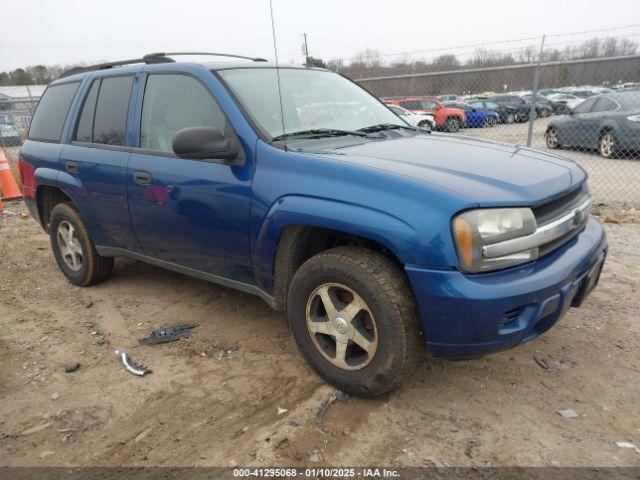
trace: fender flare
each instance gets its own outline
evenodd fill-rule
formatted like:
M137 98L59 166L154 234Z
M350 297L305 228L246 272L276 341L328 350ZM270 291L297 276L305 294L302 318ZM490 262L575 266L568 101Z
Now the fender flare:
M38 220L45 229L43 222L40 201L40 192L43 187L50 187L58 189L66 195L77 208L73 192L82 192L82 184L78 179L65 172L60 171L52 168L42 167L36 169L34 173L35 185L35 202L38 215Z
M403 263L408 263L412 260L405 257L405 252L417 250L419 244L417 232L413 227L401 219L385 212L361 205L341 202L325 198L296 195L287 195L275 201L256 229L255 242L253 246L254 255L253 259L255 278L259 286L268 292L273 292L273 276L278 244L283 231L286 227L298 225L331 229L359 236L376 242L387 248Z

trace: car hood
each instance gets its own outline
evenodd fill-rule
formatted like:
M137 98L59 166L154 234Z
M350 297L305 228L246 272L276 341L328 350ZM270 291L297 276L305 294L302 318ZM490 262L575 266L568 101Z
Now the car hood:
M335 147L327 156L404 176L448 190L484 206L523 205L533 206L560 196L585 181L586 173L575 163L559 156L515 145L460 136L452 136L445 134L425 134L410 137L368 142L357 145Z

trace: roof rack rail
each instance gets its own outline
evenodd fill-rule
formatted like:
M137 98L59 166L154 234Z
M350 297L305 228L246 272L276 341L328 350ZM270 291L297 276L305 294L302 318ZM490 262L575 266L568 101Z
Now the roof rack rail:
M257 57L251 57L239 55L222 53L208 52L162 52L158 53L154 53L145 55L142 59L152 59L158 57L163 58L174 56L198 55L203 56L213 56L235 58L249 60L256 62L267 62L267 60L263 58Z
M63 72L60 76L60 78L76 74L85 72L109 69L115 67L123 66L142 63L149 64L174 62L173 59L155 54L151 56L147 56L137 59L132 59L119 61L109 62L82 67L75 67Z
M61 78L76 74L85 72L109 69L115 67L123 66L142 63L149 64L167 63L176 62L169 56L197 55L226 57L244 59L259 62L266 62L266 59L258 57L250 57L231 54L207 52L177 52L165 53L160 52L144 55L142 58L102 63L83 67L74 67L64 72L59 76Z

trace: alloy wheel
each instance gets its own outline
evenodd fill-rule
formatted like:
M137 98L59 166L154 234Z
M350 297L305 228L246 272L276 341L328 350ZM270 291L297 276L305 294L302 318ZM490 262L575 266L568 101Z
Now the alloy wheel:
M453 118L451 118L446 121L447 129L450 132L456 132L458 131L460 127L460 123L457 119Z
M612 157L615 151L616 147L616 141L613 135L609 131L601 137L600 142L600 152L603 157L608 158Z
M378 330L372 312L366 303L355 291L344 285L337 283L325 283L316 288L309 297L306 310L306 323L308 331L314 345L322 356L334 366L344 370L359 370L365 367L374 359L378 346Z
M558 148L559 143L558 140L557 132L553 128L549 128L551 129L548 129L545 135L546 144L548 148L553 149Z
M70 222L64 220L59 223L57 230L57 237L58 247L62 258L68 268L75 272L81 270L84 258L84 252L75 228Z

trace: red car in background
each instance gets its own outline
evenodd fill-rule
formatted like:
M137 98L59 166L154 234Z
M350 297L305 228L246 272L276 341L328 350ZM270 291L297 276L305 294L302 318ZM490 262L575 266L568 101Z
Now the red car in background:
M398 105L406 109L419 113L425 113L434 115L436 125L436 129L451 132L456 132L465 125L466 119L464 111L457 108L446 107L436 99L427 97L418 96L412 97L391 98L383 99L384 104Z

